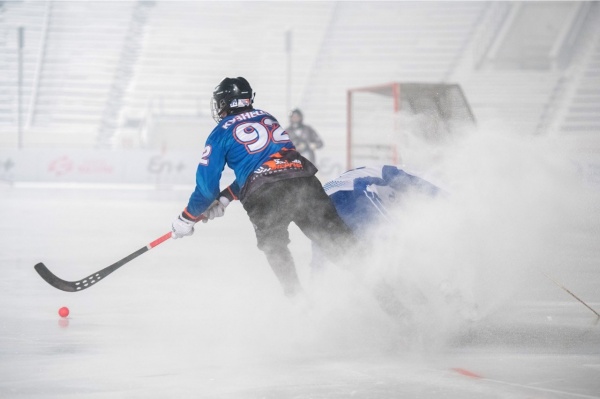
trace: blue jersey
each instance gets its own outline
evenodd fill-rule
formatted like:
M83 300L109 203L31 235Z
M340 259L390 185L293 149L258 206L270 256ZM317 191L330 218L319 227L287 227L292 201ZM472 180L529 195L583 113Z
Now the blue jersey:
M359 234L372 224L389 217L388 212L399 200L400 195L404 192L415 189L430 195L438 194L439 188L421 178L408 173L401 169L391 165L385 165L376 167L362 167L347 171L337 178L325 184L324 189L331 199L339 215L354 232Z
M195 218L205 211L219 195L220 181L225 165L232 169L235 175L235 181L230 187L233 194L237 196L244 187L250 175L261 170L261 166L271 159L273 155L284 149L295 149L288 135L273 116L261 110L256 109L242 113L225 117L215 128L208 137L196 173L196 187L189 200L186 211L190 215Z

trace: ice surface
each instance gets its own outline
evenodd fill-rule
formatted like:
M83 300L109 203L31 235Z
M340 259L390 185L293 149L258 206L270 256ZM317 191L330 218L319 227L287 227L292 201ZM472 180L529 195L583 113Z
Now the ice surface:
M194 237L169 241L142 255L90 289L76 293L61 292L44 283L32 267L41 260L60 277L74 281L108 265L164 234L187 200L188 192L0 187L0 301L0 398L459 398L600 398L600 328L593 313L540 273L545 270L596 309L600 308L598 193L578 185L563 158L540 156L540 145L491 136L461 143L442 161L439 173L453 193L450 199L440 202L407 201L396 243L364 262L361 276L332 267L317 277L309 270L310 245L294 226L291 247L309 300L286 300L261 253L256 248L252 228L239 203L231 204L225 217L197 227ZM376 275L396 285L411 316L399 321L382 311L365 284ZM61 319L56 312L62 305L71 308L69 319Z

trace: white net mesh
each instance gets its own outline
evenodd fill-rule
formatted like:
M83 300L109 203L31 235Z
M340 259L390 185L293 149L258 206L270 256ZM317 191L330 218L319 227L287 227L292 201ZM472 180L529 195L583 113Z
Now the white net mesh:
M350 91L349 123L349 143L348 148L351 167L362 166L377 163L403 164L409 162L413 164L427 162L437 146L463 131L465 126L474 122L470 109L459 85L435 84L398 83L370 88L363 88Z
M351 144L350 149L353 166L365 165L375 163L397 163L397 120L394 110L394 100L393 96L367 91L357 91L352 93L351 120Z

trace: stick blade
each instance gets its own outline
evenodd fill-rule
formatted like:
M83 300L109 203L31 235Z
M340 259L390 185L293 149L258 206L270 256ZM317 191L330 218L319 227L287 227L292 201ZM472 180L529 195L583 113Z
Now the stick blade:
M74 292L78 291L77 287L74 283L63 280L53 274L44 264L40 262L33 267L36 271L47 283L56 288L68 292Z

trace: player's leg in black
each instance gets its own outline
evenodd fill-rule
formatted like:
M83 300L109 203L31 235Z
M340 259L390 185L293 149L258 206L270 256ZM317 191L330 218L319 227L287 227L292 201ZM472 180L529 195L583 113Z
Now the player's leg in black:
M254 227L257 240L257 247L264 252L268 262L283 288L285 295L293 296L300 292L301 288L294 261L288 246L290 242L289 238L288 227L291 222L291 214L285 205L286 197L289 192L286 188L285 180L264 185L261 190L253 193L245 200L243 205Z
M350 265L350 259L355 259L360 253L360 246L352 231L340 217L328 196L323 189L319 180L315 177L298 179L295 197L298 201L293 220L308 238L319 247L329 260L345 267Z

